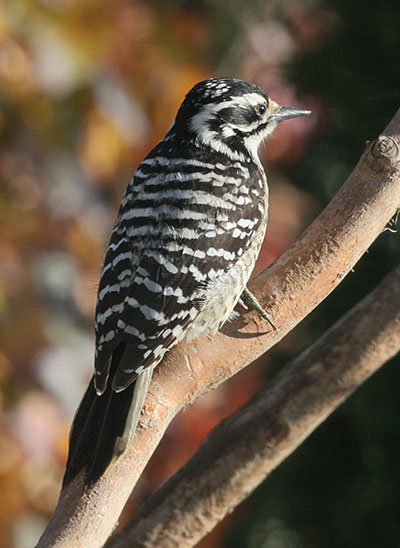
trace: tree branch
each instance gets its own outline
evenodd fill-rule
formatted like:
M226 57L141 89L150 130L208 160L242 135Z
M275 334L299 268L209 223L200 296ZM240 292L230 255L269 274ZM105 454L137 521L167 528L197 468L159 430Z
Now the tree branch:
M253 283L252 288L263 306L268 308L279 330L272 332L266 321L261 321L256 313L245 314L246 326L241 318L211 339L205 336L190 344L181 344L169 353L161 366L156 369L139 427L128 450L108 472L92 488L82 492L82 477L78 477L62 492L53 517L38 544L38 548L83 546L93 548L102 546L110 534L132 489L169 423L178 411L246 366L286 335L289 331L335 288L379 234L400 206L399 164L400 160L400 110L379 139L369 146L352 174L334 199L291 248Z
M107 543L107 548L190 548L208 533L219 521L244 499L331 413L363 382L388 360L400 351L400 265L378 286L313 345L286 367L246 405L215 428L194 456L171 478L144 503L130 524Z

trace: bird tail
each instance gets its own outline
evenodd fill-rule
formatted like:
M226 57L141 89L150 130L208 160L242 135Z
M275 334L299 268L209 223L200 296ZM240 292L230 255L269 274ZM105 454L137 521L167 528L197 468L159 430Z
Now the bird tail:
M67 486L81 471L85 469L85 486L91 485L121 456L128 446L138 423L139 418L152 376L153 367L147 367L138 377L136 381L120 392L115 392L112 388L112 382L108 382L108 386L101 396L96 393L93 377L90 383L76 413L71 429L69 445L69 453L63 483L63 487ZM115 373L119 360L113 359L110 370L110 378Z

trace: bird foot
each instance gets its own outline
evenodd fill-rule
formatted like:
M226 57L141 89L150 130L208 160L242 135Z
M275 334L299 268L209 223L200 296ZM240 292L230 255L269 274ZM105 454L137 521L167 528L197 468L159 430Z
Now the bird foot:
M267 320L273 328L274 330L278 330L277 329L272 320L267 313L262 307L255 296L251 293L247 286L243 291L240 300L242 304L247 305L247 307L258 312L261 316L263 318Z

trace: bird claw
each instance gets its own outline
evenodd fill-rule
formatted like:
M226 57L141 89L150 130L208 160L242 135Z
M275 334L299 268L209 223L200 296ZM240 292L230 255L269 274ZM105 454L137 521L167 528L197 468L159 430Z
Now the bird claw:
M255 310L261 315L261 317L268 321L274 330L278 330L277 329L271 318L270 318L268 314L262 307L255 296L251 293L247 286L243 291L241 297L241 302L249 306L245 307Z

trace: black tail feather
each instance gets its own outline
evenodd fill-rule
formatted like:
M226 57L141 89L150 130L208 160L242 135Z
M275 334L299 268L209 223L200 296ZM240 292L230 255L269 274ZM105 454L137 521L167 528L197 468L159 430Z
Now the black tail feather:
M135 382L120 393L113 392L110 381L106 390L101 396L97 396L92 378L76 414L71 430L69 452L63 483L63 487L69 484L81 471L85 469L85 485L89 485L95 482L105 471L112 460L117 437L122 436L132 400ZM118 364L120 351L113 361L110 372L110 378L114 374Z

